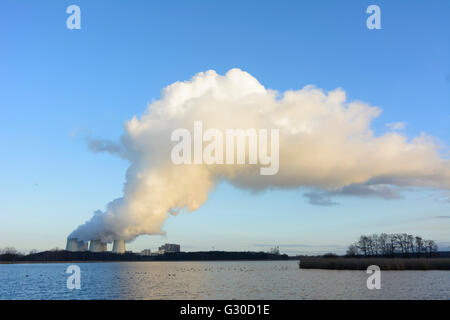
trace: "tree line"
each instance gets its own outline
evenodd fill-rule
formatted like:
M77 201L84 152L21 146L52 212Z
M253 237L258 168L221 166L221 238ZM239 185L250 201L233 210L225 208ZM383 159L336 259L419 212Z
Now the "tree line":
M3 247L5 248L0 248L0 255L10 255L23 256L27 254L27 253L16 250L16 248L12 247ZM38 252L36 249L33 249L29 251L28 254L34 254ZM61 249L57 248L54 248L50 251L60 251Z
M390 234L382 233L383 234L361 235L358 241L348 247L347 256L422 256L426 255L430 256L434 254L438 251L438 245L432 240L426 240L419 236L414 236L409 234L403 233Z

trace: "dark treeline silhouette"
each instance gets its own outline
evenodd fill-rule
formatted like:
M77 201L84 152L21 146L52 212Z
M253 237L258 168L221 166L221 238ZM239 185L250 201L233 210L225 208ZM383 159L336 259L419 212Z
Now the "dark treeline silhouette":
M419 236L415 236L404 233L389 234L383 233L382 234L365 235L361 235L358 241L351 245L349 247L346 255L351 257L362 256L368 257L372 256L381 257L418 257L425 256L429 257L437 255L438 247L433 240L426 240Z
M33 252L29 254L19 253L15 250L8 249L0 250L0 262L46 262L91 261L196 261L219 260L284 260L288 259L288 255L262 252L239 252L217 251L195 252L187 252L167 253L159 255L147 256L129 252L122 254L118 254L110 252L104 252L98 253L86 251L84 252L71 252L64 250L55 250L40 252Z

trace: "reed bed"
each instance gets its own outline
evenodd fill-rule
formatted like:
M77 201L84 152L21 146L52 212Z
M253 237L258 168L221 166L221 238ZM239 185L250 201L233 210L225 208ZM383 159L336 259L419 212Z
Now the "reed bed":
M302 269L322 269L345 270L366 270L368 266L373 265L379 266L381 270L450 270L450 258L348 258L339 257L335 258L301 258L298 266Z

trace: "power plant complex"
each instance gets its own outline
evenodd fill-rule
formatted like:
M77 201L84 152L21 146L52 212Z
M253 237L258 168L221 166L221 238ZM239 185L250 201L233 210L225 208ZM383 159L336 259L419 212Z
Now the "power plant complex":
M88 242L80 241L76 238L68 238L66 248L67 251L76 252L84 251L97 252L107 252L107 243L105 243L100 240L91 240L89 244L89 249L88 246ZM125 253L125 240L114 240L113 245L112 252L115 253L121 254Z
M76 238L67 238L66 250L72 252L81 252L85 251L96 252L107 252L107 243L97 240L83 241ZM144 255L158 255L166 253L173 253L180 252L180 244L172 244L166 243L158 248L157 252L152 254L151 249L145 249L139 254ZM111 253L124 254L126 249L125 240L114 240Z

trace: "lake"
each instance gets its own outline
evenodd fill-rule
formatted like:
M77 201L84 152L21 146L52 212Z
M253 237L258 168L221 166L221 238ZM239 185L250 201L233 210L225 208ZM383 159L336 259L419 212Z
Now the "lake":
M450 271L381 271L381 290L367 290L366 282L369 275L362 271L349 271L306 269L298 269L298 261L209 261L207 262L126 262L80 263L18 264L0 264L0 299L283 299L446 299L450 299ZM69 290L66 285L69 275L65 271L70 264L77 264L81 270L81 290Z

